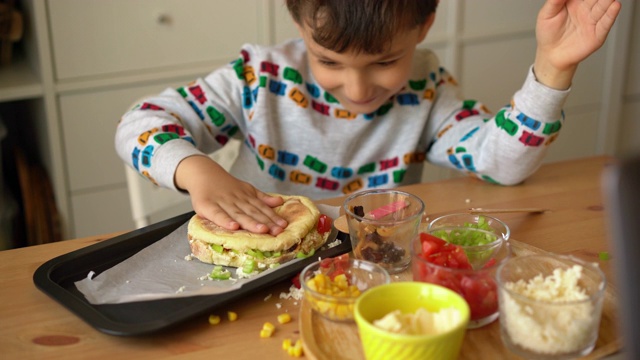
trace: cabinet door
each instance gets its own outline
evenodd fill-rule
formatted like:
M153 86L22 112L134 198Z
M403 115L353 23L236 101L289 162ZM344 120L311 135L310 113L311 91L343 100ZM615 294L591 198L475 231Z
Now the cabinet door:
M122 230L129 230L134 228L127 188L124 163L117 155L114 144L116 126L121 116L137 99L149 94L158 93L168 86L176 86L187 83L190 79L172 84L155 85L63 95L59 97L59 103L70 194L71 214L70 222L72 235L78 237Z
M119 231L129 231L135 228L133 219L131 215L128 193L126 186L122 187L118 187L92 192L81 193L73 195L70 202L73 210L73 217L70 222L71 227L72 237L83 237L111 233Z
M245 42L262 43L261 32L263 1L247 0L107 0L48 0L48 6L56 77L61 80L83 77L136 72L178 66L187 66L215 61L227 61L236 57L240 47Z
M69 187L71 192L85 191L103 187L126 184L122 160L117 156L114 145L116 127L120 118L135 101L146 95L159 93L169 85L155 85L61 95L59 101L64 141L64 146L69 182ZM190 79L182 81L171 85L176 86L186 84Z

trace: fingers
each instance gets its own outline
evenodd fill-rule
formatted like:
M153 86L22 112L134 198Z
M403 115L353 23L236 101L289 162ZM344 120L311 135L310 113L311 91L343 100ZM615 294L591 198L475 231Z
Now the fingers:
M273 207L281 205L283 201L282 198L256 194L245 198L241 197L220 197L213 201L200 201L198 204L194 203L194 208L199 215L208 219L217 225L229 230L245 229L253 233L264 234L268 233L274 236L282 233L287 225L286 221L275 213ZM262 196L266 201L262 201Z
M282 204L283 198L270 196L257 190L254 186L246 182L240 181L231 175L206 156L193 156L182 161L176 171L176 185L189 192L194 211L201 216L228 230L236 230L242 228L254 233L268 233L276 235L282 232L287 225L286 221L276 214L273 208Z
M610 1L612 0L602 1L602 0L598 2L602 2L607 3L606 9L604 6L602 15L598 18L599 20L596 25L596 36L601 39L606 38L616 19L621 9L621 4L617 1Z
M265 194L261 192L258 192L258 198L266 204L270 208L274 208L283 204L285 200L278 196L272 196ZM274 222L278 226L283 228L288 225L287 221L276 214L270 210L268 213L270 220Z
M268 233L275 236L276 235L283 232L287 224L287 222L275 213L272 207L269 206L259 199L255 198L250 201L237 204L232 215L239 223L241 227L252 232L259 233Z
M222 227L228 230L236 230L240 229L240 224L231 217L222 209L216 207L208 211L206 210L196 211L199 215L213 222L217 225Z
M564 10L567 0L547 0L544 4L540 11L539 15L543 18L551 18L555 16Z
M590 1L585 1L585 5L589 8L591 14L591 18L596 21L598 21L604 17L612 8L620 8L620 2L613 0L588 0Z
M588 8L589 16L595 27L594 28L596 38L601 41L604 41L613 25L621 9L621 5L619 1L613 0L585 0L584 5Z

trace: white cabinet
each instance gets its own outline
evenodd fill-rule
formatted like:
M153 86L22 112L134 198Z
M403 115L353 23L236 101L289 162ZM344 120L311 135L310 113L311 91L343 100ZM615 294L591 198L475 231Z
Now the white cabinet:
M24 125L33 129L41 160L45 164L54 184L55 195L62 218L65 238L133 229L134 225L131 214L123 163L117 156L114 147L114 133L120 117L135 100L147 94L156 93L169 86L183 85L236 58L242 42L264 43L267 38L268 8L274 5L268 0L135 0L17 0L28 24L23 41L11 68L0 68L0 102L9 105L0 107L3 112L19 112L30 114Z
M241 45L246 42L273 44L298 36L282 0L18 0L28 27L13 64L0 70L0 115L12 115L16 109L27 117L24 122L34 129L34 144L53 182L56 199L61 212L66 239L133 228L123 165L113 147L115 127L120 115L139 97L162 90L166 86L182 85L235 58ZM432 47L461 83L464 97L481 99L493 109L502 106L522 83L527 69L533 60L535 41L535 16L543 0L458 0L440 2L436 21L423 46ZM607 44L594 56L580 66L566 110L569 121L550 154L549 161L603 153L614 154L635 147L640 134L635 120L639 102L640 46L636 40L640 35L640 7L631 0L622 0L623 12ZM428 167L425 180L436 180L450 175L449 171Z
M114 146L116 125L121 115L133 104L134 100L145 94L159 93L167 86L179 86L192 79L185 80L169 84L119 88L111 88L60 95L58 100L61 117L62 133L64 140L64 152L67 165L72 228L76 234L95 234L103 232L127 230L134 227L130 209L122 160L117 156Z
M69 174L69 187L72 194L90 189L110 186L116 184L121 185L125 183L125 177L121 169L123 162L117 155L114 146L116 126L123 113L139 98L146 94L158 93L168 86L182 85L193 79L185 79L181 82L175 82L171 84L141 86L122 88L111 88L61 95L58 100L60 112L66 162Z
M73 195L70 202L73 212L70 225L77 237L131 230L135 228L131 215L127 187L118 186L97 191L85 192L78 193Z
M187 1L173 0L49 0L48 4L55 74L60 81L88 76L98 76L149 70L155 68L182 66L187 67L194 64L213 61L226 61L236 56L240 42L256 42L260 40L259 27L262 22L259 3L254 0L231 1L225 0L191 0Z
M114 134L119 118L135 100L145 95L159 92L168 86L180 86L237 57L240 45L244 42L261 42L262 4L251 0L233 1L189 0L142 0L133 2L126 0L101 1L97 0L49 0L47 4L53 60L53 75L60 87L57 97L67 174L70 226L73 236L82 236L110 231L128 230L134 227L127 195L126 181L122 163L114 149ZM144 79L144 85L140 87L138 79Z

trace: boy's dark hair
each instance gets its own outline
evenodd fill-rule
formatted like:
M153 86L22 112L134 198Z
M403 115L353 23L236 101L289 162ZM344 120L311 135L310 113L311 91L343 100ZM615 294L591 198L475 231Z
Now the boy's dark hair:
M394 35L400 31L413 29L424 23L436 8L438 0L286 0L287 7L295 22L301 26L308 25L313 33L313 40L321 46L338 53L348 50L358 53L375 54L381 53L389 46Z

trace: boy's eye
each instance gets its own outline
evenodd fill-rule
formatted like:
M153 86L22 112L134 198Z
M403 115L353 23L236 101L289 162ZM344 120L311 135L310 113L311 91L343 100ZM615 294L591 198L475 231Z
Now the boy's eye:
M332 67L337 65L337 63L336 62L328 60L323 60L321 59L317 61L323 66Z
M377 64L378 66L385 67L390 66L396 63L398 61L394 60L390 60L392 61L388 61L378 62Z

